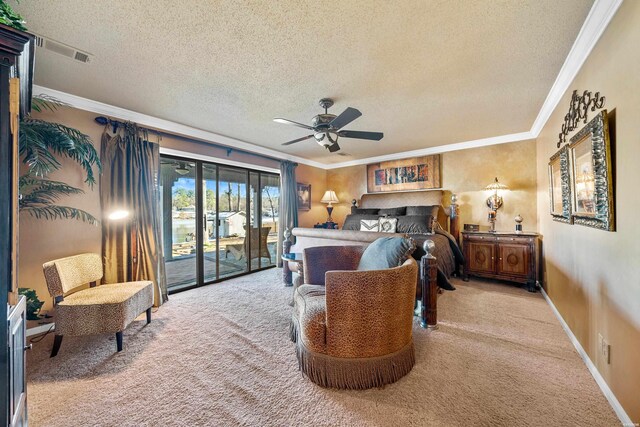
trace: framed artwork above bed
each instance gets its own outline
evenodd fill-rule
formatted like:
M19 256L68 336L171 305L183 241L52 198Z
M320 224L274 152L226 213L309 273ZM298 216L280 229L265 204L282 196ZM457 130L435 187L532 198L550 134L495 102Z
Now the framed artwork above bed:
M399 191L418 190L440 188L441 184L440 167L440 154L405 159L388 161L367 165L367 189L368 193Z

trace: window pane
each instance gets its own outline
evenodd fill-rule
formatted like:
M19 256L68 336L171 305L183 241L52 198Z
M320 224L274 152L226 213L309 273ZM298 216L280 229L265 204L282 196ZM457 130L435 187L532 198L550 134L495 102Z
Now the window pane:
M247 219L246 199L247 191L247 174L246 170L224 167L219 167L219 204L218 229L220 252L224 254L219 263L219 277L226 277L248 271L248 266L246 253L248 249L246 233Z
M166 267L167 284L169 288L188 286L196 284L196 206L195 181L195 164L191 162L179 161L162 157L161 171L162 216L163 220L162 234Z
M202 176L203 182L203 193L202 197L203 201L204 231L203 235L204 277L205 282L213 281L217 279L217 245L217 236L216 197L217 186L216 175L216 166L209 164L203 164Z
M261 266L272 265L276 263L276 256L277 250L276 248L278 236L278 227L280 187L280 177L276 175L261 173L261 213L262 233L261 244L266 246L265 254L268 254L269 259L268 263L263 262Z

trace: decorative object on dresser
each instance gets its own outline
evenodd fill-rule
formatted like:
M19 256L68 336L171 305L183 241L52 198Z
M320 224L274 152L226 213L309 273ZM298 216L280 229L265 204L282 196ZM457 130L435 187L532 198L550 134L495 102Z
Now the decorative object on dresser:
M479 231L479 225L477 224L466 224L465 222L464 227L464 231L476 232Z
M514 218L515 224L516 222L515 229L516 233L522 233L523 229L522 227L523 217L519 214Z
M495 224L497 217L497 211L502 207L503 203L503 199L501 194L504 190L508 190L510 188L508 186L499 182L496 176L493 182L484 188L485 191L492 191L493 193L487 198L486 203L490 210L488 216L488 220L491 225L490 230L491 232L495 232Z
M326 203L327 205L326 210L327 208L328 215L327 222L333 222L331 215L332 215L333 208L332 204L335 203L339 203L339 200L334 190L327 190L323 196L321 200L321 203Z
M305 211L309 211L311 208L311 185L309 184L297 183L298 210Z
M579 224L610 231L615 231L613 185L611 151L611 144L609 135L607 110L603 110L583 128L572 137L569 152L572 179L571 198L571 216L574 224Z
M509 232L471 232L463 231L462 236L464 257L465 257L463 280L468 281L470 275L481 277L498 279L526 284L528 291L535 292L539 286L540 274L539 269L540 241L538 233L528 232L513 233Z
M367 189L368 193L430 189L440 188L441 183L440 170L440 154L435 155L425 156L407 159L388 161L367 165Z

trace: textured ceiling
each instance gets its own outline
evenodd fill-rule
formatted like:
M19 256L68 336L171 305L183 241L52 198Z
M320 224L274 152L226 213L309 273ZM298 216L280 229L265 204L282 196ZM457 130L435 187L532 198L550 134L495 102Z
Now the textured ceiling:
M40 0L22 2L14 8L22 13L30 30L95 55L90 64L82 64L41 49L36 56L36 84L235 138L324 163L333 163L525 131L529 131L594 1L588 0L475 1L457 0L254 2L222 1L133 1ZM337 157L310 140L284 148L280 143L305 135L306 130L271 122L277 116L305 123L322 110L316 104L321 97L332 97L337 102L330 112L337 114L350 105L364 114L344 129L382 131L386 135L381 142L341 139L342 149L352 157Z

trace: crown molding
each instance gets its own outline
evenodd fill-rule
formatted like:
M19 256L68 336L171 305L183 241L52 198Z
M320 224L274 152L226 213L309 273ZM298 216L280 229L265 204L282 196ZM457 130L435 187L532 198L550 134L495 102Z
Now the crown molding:
M323 167L326 169L333 169L352 166L374 163L385 161L404 159L410 157L422 156L447 152L507 143L530 140L536 138L529 131L518 133L505 135L463 142L444 145L409 151L408 151L356 160L326 165Z
M623 1L624 0L595 0L593 5L567 57L530 130L523 132L462 142L385 155L329 164L322 163L226 136L151 116L34 84L33 93L43 93L54 97L76 108L124 120L132 121L144 126L167 132L270 157L278 160L284 159L326 170L426 155L534 139L538 136L571 84Z
M596 0L593 5L559 73L532 126L530 132L536 139L573 81L623 1L624 0Z
M134 122L140 125L180 136L184 136L211 143L231 148L258 154L278 160L288 160L319 168L325 168L324 164L257 145L237 139L185 125L108 104L60 91L37 85L33 85L33 95L44 94L54 97L72 107L122 120Z

